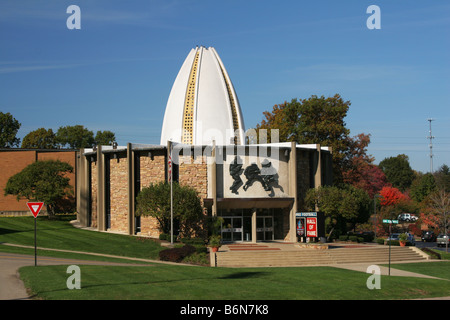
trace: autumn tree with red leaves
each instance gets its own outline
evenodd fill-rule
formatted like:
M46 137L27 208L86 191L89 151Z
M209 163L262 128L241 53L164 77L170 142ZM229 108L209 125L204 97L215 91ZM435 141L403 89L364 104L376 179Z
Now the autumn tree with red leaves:
M409 198L398 189L393 187L383 187L380 192L380 194L382 198L380 200L380 204L383 206L394 206L402 201L404 201L408 199Z

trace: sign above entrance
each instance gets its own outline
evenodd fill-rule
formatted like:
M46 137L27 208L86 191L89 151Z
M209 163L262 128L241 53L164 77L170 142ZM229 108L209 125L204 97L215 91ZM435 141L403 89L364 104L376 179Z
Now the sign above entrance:
M297 212L296 215L296 217L317 217L317 212Z

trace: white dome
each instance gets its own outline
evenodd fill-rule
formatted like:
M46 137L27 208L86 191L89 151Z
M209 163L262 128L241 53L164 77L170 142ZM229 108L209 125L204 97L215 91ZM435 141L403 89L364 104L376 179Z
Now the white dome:
M161 135L161 145L166 145L168 140L185 144L198 145L210 145L214 139L217 145L234 144L245 144L244 135L245 129L239 102L233 86L225 68L219 56L214 48L196 47L190 51L175 80L166 106Z

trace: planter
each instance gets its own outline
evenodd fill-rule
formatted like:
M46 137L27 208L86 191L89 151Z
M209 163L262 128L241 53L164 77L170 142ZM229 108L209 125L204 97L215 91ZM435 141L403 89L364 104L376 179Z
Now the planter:
M406 245L406 241L399 241L401 247L405 247Z
M219 247L211 247L213 253L214 252L218 252Z

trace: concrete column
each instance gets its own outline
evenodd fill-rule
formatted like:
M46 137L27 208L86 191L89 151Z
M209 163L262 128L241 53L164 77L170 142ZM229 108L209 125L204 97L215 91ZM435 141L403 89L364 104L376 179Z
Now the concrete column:
M132 149L132 144L128 142L127 147L127 158L128 164L127 169L128 189L127 187L128 193L128 234L133 236L135 225L134 227L135 209L135 183L134 185L135 177L135 157L134 153Z
M98 227L98 231L106 231L106 220L105 199L105 171L104 156L102 152L102 147L100 144L97 148L97 205Z
M77 199L76 204L77 202L77 220L81 225L86 226L87 215L87 211L84 210L85 207L84 204L86 194L85 190L86 186L85 175L86 165L85 160L83 155L84 151L84 148L81 148L76 160L77 162L76 178L77 182L76 195Z
M257 223L257 210L258 209L254 208L252 210L252 224L251 222L252 228L252 243L256 243L257 239L257 233L256 229Z
M316 163L315 173L314 178L314 185L316 189L322 185L322 174L321 155L321 146L320 144L316 144L316 151L317 151L315 155Z
M85 149L81 148L77 160L77 173L76 171L77 179L77 186L76 190L77 194L77 220L82 226L89 227L89 221L88 217L90 208L90 193L89 195L90 186L89 185L90 179L89 175L90 163L84 155Z
M298 196L297 191L297 174L298 176L297 167L296 146L296 142L291 142L291 149L289 157L289 165L288 163L289 171L289 195L294 198L294 203L293 201L292 207L290 211L289 222L289 238L291 242L297 242L296 231L296 220L295 215L297 211Z
M212 194L213 199L212 210L212 216L215 217L217 216L217 177L216 156L216 150L215 139L213 142L212 154L211 155L212 159L211 170L211 176L212 182L211 180Z

